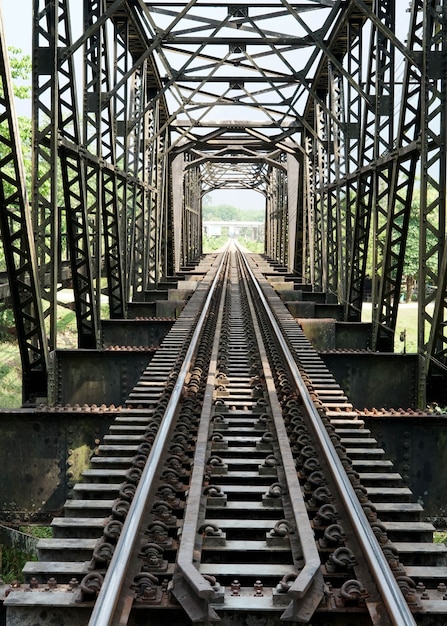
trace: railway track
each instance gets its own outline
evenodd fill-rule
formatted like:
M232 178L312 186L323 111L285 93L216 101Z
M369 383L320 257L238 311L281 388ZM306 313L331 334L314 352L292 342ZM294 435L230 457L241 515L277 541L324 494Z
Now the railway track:
M244 257L234 248L226 253L204 257L198 269L206 274L119 413L65 507L64 516L53 520L53 538L39 541L39 560L25 565L26 585L11 589L6 601L8 626L59 623L65 626L158 623L277 624L290 621L294 623L376 625L444 624L446 611L446 547L432 542L433 526L420 521L422 509L393 467L264 276L273 270L260 256Z

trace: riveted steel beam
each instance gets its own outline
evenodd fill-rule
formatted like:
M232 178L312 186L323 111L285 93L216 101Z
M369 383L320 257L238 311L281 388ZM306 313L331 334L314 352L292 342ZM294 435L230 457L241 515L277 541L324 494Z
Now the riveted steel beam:
M0 14L0 146L1 150L0 185L0 225L6 266L8 273L18 340L22 363L23 377L22 398L25 403L35 402L37 398L45 398L47 393L48 349L40 293L40 285L30 210L28 203L25 178L14 99L8 52L6 45L3 21Z

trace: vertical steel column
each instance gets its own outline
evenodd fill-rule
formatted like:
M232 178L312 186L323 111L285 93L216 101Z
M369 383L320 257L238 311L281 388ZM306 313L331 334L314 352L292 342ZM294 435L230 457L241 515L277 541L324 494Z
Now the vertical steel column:
M129 32L129 25L127 17L123 15L118 15L113 22L114 35L113 40L113 83L114 87L112 100L113 122L112 136L115 140L116 188L118 208L120 214L119 223L119 240L124 248L121 261L122 278L125 304L129 299L129 252L127 226L128 218L127 211L129 199L129 166L128 139L130 121L129 116L129 82L127 78L130 67Z
M393 220L393 207L396 203L393 181L397 183L395 165L396 157L393 153L393 149L396 145L394 127L394 82L395 72L394 45L379 27L373 26L371 58L373 81L371 92L374 98L373 153L373 159L375 163L384 155L393 157L385 159L384 163L376 165L373 182L373 213L372 217L373 235L372 299L373 305L373 347L380 350L393 351L394 329L389 327L384 319L385 312L392 313L394 294L386 294L387 272L389 276L389 259L394 245L390 239L393 225L399 223L399 219ZM374 7L377 19L393 32L395 32L395 0L379 0Z
M358 158L357 167L350 160L350 167L359 173L350 181L349 190L349 203L353 232L347 269L349 273L346 302L345 318L350 321L360 321L365 287L367 262L376 183L376 173L371 165L377 154L376 119L374 103L378 80L376 76L378 72L375 46L376 36L375 26L371 25L371 30L369 55L366 70L366 81L365 90L367 97L364 101L357 100L356 114L353 120L353 125L358 124L357 132L353 129L357 139L351 153L354 159ZM357 45L350 45L348 55L348 67L352 68L359 84L363 79L364 70L363 55L363 30L360 25L350 23L352 36ZM353 110L353 106L349 106L349 111ZM375 236L372 243L375 245Z
M387 205L383 204L381 209L386 217L386 227L383 245L383 260L376 306L373 319L373 347L380 350L393 350L394 334L401 291L405 251L416 170L419 156L416 144L420 129L420 95L412 93L415 88L412 63L407 58L397 140L394 145L396 155L392 162L391 177L383 178L384 170L380 170L379 193L381 180L389 188ZM383 18L394 33L395 26L394 14L396 8L388 3L384 6ZM384 115L392 118L394 114L394 106L378 97L378 110L380 114L385 106ZM393 84L394 75L393 48L388 56L390 67L387 84ZM409 47L413 50L416 41L414 28L409 37ZM412 145L409 151L404 150L408 145ZM415 14L413 13L412 24L414 25Z
M45 255L39 254L44 267L51 263L45 277L50 277L50 289L55 303L49 310L54 337L50 345L55 348L56 340L55 330L57 310L57 283L60 267L61 231L66 231L74 295L78 334L78 346L83 347L96 347L97 325L93 294L91 261L88 237L88 227L85 200L85 184L79 147L80 143L79 120L73 56L69 51L72 43L70 17L66 0L47 2L41 11L37 0L34 5L34 76L33 80L34 140L34 220L38 232L45 230L40 236L41 241L48 239ZM59 164L63 193L65 228L60 215ZM56 68L48 80L48 61L56 62ZM49 94L53 96L49 110L48 100ZM48 45L40 47L41 39ZM46 253L53 256L49 259L45 258Z
M327 257L328 253L327 244L327 212L328 208L327 203L326 187L327 175L327 145L326 118L322 107L319 103L315 103L315 127L314 150L315 156L314 175L315 179L314 190L315 197L314 204L314 290L327 290Z
M292 254L292 271L303 281L306 274L306 267L307 263L305 253L305 243L307 236L306 213L306 183L305 156L304 151L297 151L295 157L288 157L288 181L289 205L292 200L296 212L295 223L295 236L294 241L289 244ZM293 190L289 189L293 180Z
M304 191L305 195L304 202L304 209L305 213L304 222L303 247L303 257L306 264L304 270L304 277L309 281L311 285L315 284L316 271L315 270L315 188L316 184L315 179L315 140L306 133L304 136L304 149L305 153L304 166Z
M33 156L32 213L44 318L46 323L50 350L56 348L57 336L57 287L61 263L61 231L60 212L58 200L58 165L57 152L58 130L58 99L57 58L58 48L59 2L34 0L33 25L32 121L33 135L32 146Z
M168 129L163 133L158 132L158 207L159 231L163 235L159 238L157 251L158 257L158 280L169 275L169 271L172 266L172 249L169 248L170 235L172 231L170 225L172 218L172 204L170 201L171 194L170 187L169 162L168 152L167 148L168 144ZM196 242L197 253L199 256L201 249L201 209L200 211L202 194L200 184L198 194L199 217L196 230L197 241Z
M102 178L100 174L98 157L101 153L100 121L101 113L101 63L101 30L91 30L94 21L97 22L101 14L101 0L83 0L83 22L84 32L89 33L89 37L85 39L84 44L83 108L81 117L83 126L82 143L85 148L87 157L83 163L86 186L86 197L89 228L88 233L91 252L94 265L95 303L97 318L101 318L100 304L103 246L101 218L102 214Z
M151 107L150 126L145 136L145 140L148 146L148 226L147 270L148 282L156 285L162 277L168 273L168 267L172 267L173 250L168 248L168 225L173 206L169 206L170 190L169 186L170 182L168 148L168 129L161 119L161 106L160 99L157 99L153 107Z
M128 235L126 240L128 245L127 256L129 291L129 296L134 300L143 299L143 291L147 288L148 278L146 255L146 248L149 244L148 228L149 220L148 216L150 173L148 165L148 148L143 137L149 137L149 114L144 111L147 71L147 62L145 61L135 68L130 79L130 107L126 148L129 170L127 216L127 225Z
M269 165L267 178L266 205L266 251L269 257L287 267L289 262L289 231L288 208L288 192L287 188L288 182L286 163L286 153L281 153L278 158L278 167Z
M266 199L266 205L265 228L265 237L266 253L268 257L273 258L273 248L274 244L273 240L274 234L272 227L272 192L270 184L267 184ZM270 182L270 169L269 167L268 180Z
M149 185L147 199L147 229L146 234L148 243L145 244L146 272L146 276L147 284L156 285L159 272L158 245L159 239L162 235L159 219L160 210L159 197L160 172L159 165L159 150L160 146L158 132L158 116L159 104L157 100L156 106L148 120L149 124L147 129L148 151L147 163L148 169L148 179Z
M24 403L33 402L38 398L47 398L47 386L48 348L45 331L38 272L31 217L27 197L25 179L17 119L15 114L14 97L2 16L0 11L0 150L1 156L0 179L0 225L4 248L5 260L8 273L23 373L22 398Z
M88 217L87 213L85 171L82 153L79 149L81 142L81 134L79 110L77 99L75 63L72 52L68 52L72 45L70 16L66 0L59 0L58 29L59 48L58 53L58 90L57 107L59 138L59 158L63 192L64 206L63 216L66 221L67 242L74 296L78 335L78 347L83 348L96 348L98 338L98 318L95 304L93 280L93 270L89 238ZM52 173L56 180L56 170Z
M327 273L327 290L337 295L341 300L345 291L344 278L346 235L346 226L345 222L346 210L346 170L345 147L346 147L345 128L343 97L343 83L341 75L337 71L330 62L328 68L329 92L329 107L331 115L328 120L328 212L327 234L328 242Z
M347 180L344 207L345 214L344 223L345 228L342 238L345 249L345 262L341 270L343 290L341 300L345 306L345 319L349 319L354 305L357 309L352 319L357 320L361 318L368 238L361 238L356 218L360 188L358 175L354 175L358 170L362 156L362 152L360 144L360 133L363 101L360 92L348 81L345 87L346 106L344 111L345 123L345 153ZM358 19L349 19L346 32L348 44L346 64L349 74L358 86L362 84L363 61L363 32L361 24ZM366 243L366 251L362 250L362 244ZM353 303L357 297L359 302ZM356 287L357 294L353 293Z
M95 31L86 39L85 104L84 110L85 126L84 141L97 160L89 175L89 192L93 194L93 205L96 216L96 236L97 300L100 307L101 280L102 262L105 265L108 289L109 313L111 318L122 318L125 314L124 291L121 240L120 242L121 218L118 210L117 183L115 168L115 150L114 123L111 106L111 84L107 30L107 22L95 28L106 9L105 0L84 0L84 23L86 31L93 27ZM96 179L97 186L95 190L93 184ZM104 252L101 248L104 240Z
M423 39L422 114L421 193L420 200L420 269L418 279L418 350L421 355L426 354L425 366L421 374L420 387L420 404L425 406L425 375L445 381L447 370L446 360L447 350L446 309L447 267L446 216L446 178L447 156L446 150L447 112L447 0L423 2L423 15L424 35Z
M188 166L188 162L195 160L192 155L185 153L185 167L183 180L184 190L184 198L183 217L182 221L183 227L182 259L184 264L196 261L201 253L200 240L201 242L202 202L202 184L200 168L194 165Z
M303 276L303 260L302 256L303 234L303 219L304 215L303 210L303 155L301 150L296 150L294 155L289 154L285 157L286 161L287 177L287 186L286 190L287 200L287 217L288 239L288 269L301 277Z
M152 206L150 230L153 236L154 247L150 251L150 260L149 275L156 285L161 278L167 274L167 257L173 254L171 250L168 254L167 245L168 221L173 208L168 206L169 192L168 148L168 131L160 129L160 112L159 101L157 101L153 119L154 124L153 133L153 138L151 142L151 170L154 176L153 185L151 186ZM198 226L195 228L195 247L198 255ZM199 189L199 205L201 195Z
M281 213L281 241L282 245L281 258L281 262L284 267L288 267L289 261L289 214L288 195L287 191L288 181L287 171L281 168L278 168L279 194L279 205ZM284 164L286 160L286 154L282 152L279 157L279 161Z

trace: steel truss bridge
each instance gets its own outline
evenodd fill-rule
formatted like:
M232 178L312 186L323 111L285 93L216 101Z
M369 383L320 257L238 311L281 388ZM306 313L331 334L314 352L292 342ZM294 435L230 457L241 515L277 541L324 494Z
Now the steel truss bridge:
M423 404L428 380L446 375L446 230L447 0L367 0L235 1L33 0L32 146L33 164L31 194L27 194L8 58L7 35L1 26L0 79L0 210L2 239L23 366L23 400L27 404L47 395L49 355L57 346L56 313L62 266L70 263L80 349L98 347L102 292L106 292L110 319L125 318L128 302L141 300L146 289L201 255L201 200L208 191L226 188L254 189L266 197L266 254L318 290L332 292L344 306L345 321L360 321L368 264L372 268L373 350L392 350L411 219L417 216L419 232L419 286L434 285L436 290L419 289L418 317L419 397Z

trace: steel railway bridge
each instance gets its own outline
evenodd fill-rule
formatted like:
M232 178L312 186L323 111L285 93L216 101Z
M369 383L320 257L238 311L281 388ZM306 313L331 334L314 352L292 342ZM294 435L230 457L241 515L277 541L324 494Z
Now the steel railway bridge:
M373 333L371 350L392 350L411 216L417 214L420 238L418 284L437 287L428 293L420 288L418 305L419 401L423 406L428 382L445 377L446 199L446 7L443 1L337 0L290 2L202 2L84 1L81 17L79 3L33 1L32 186L27 197L8 65L7 34L2 31L1 72L1 207L2 235L23 364L24 402L47 396L49 353L57 347L56 308L63 262L70 262L80 348L98 348L101 292L106 291L110 319L126 318L129 302L142 299L144 292L201 254L201 199L209 190L227 188L255 189L266 198L266 253L316 289L332 293L344 307L343 320L360 320L368 260L372 268ZM101 289L101 275L108 283Z
M254 190L265 198L265 258L290 281L291 289L278 288L295 318L321 318L302 322L321 343L320 328L361 328L362 309L367 291L372 303L372 322L360 356L376 390L363 406L399 408L390 399L393 394L409 399L404 409L423 410L428 401L446 405L447 283L447 0L259 0L250 4L233 0L159 0L33 0L28 19L32 20L32 173L27 181L16 113L5 28L0 22L0 229L8 283L3 306L13 309L23 374L23 405L18 414L23 421L43 414L51 421L62 405L78 403L77 387L103 389L105 405L120 405L122 397L112 401L111 369L97 366L93 354L102 354L108 331L122 346L148 316L152 326L136 356L144 359L180 312L188 290L170 306L157 302L177 279L202 259L202 199L207 193L222 189ZM393 355L398 310L408 259L414 252L410 231L418 229L418 347L409 367L405 359L385 361ZM78 341L77 358L85 358L77 370L63 354L57 330L57 311L62 286L72 288ZM116 349L114 358L121 359L127 393L142 372ZM316 315L305 294L309 292L328 307ZM117 408L90 408L85 411L107 419ZM391 370L396 377L385 392ZM353 395L368 395L364 386ZM94 405L87 392L84 402Z

